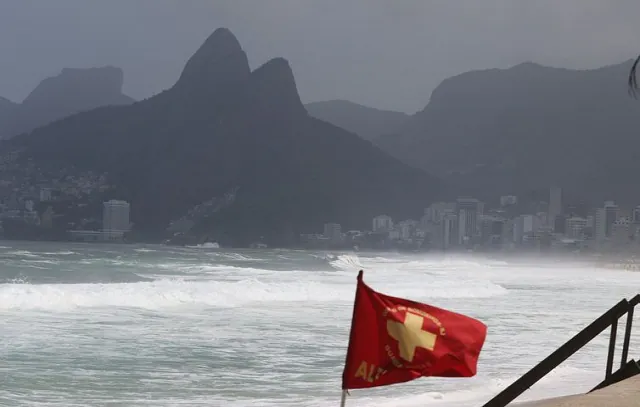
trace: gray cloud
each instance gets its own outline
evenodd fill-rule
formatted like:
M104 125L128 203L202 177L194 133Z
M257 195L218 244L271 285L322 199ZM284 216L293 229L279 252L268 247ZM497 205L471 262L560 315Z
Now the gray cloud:
M247 52L253 68L276 56L283 56L291 62L303 101L343 98L373 106L413 112L427 104L431 90L444 78L472 69L510 66L525 61L574 68L591 68L628 60L638 51L640 2L625 0L448 0L214 0L120 0L98 1L76 0L3 0L0 5L0 95L19 101L44 77L57 74L63 67L120 66L125 70L125 92L136 98L147 97L173 84L187 59L216 27L226 26L236 34Z

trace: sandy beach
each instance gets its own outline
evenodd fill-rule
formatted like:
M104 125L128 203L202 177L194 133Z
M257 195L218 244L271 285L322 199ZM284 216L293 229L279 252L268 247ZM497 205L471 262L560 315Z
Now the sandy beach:
M631 378L594 392L584 395L576 395L524 403L516 403L515 405L522 407L622 407L640 407L640 375Z

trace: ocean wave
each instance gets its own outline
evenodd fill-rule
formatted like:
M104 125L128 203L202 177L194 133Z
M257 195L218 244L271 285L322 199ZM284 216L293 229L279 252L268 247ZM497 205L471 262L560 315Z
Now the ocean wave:
M157 252L158 250L151 249L145 248L138 248L133 250L136 252L142 253L146 253Z
M367 270L401 270L424 271L457 271L500 268L509 264L507 262L496 260L481 260L475 261L467 259L453 258L444 258L426 255L422 258L416 256L412 256L407 258L387 258L378 256L374 257L360 257L355 254L344 254L340 255L327 255L325 258L335 270L350 271L362 269Z
M257 302L277 302L340 301L344 294L338 290L331 289L325 284L313 282L303 283L266 283L256 279L247 279L235 282L213 281L189 281L174 279L164 279L151 282L108 284L75 284L71 285L55 284L32 285L28 284L6 284L0 286L0 310L23 310L28 309L61 311L97 307L123 307L157 309L187 306L235 307Z
M195 249L220 249L220 247L218 243L212 242L214 243L208 242L206 243L196 245L192 245L186 246L186 248Z
M28 284L6 284L0 287L0 309L65 309L81 307L133 307L155 309L184 306L209 307L237 307L252 303L315 302L348 304L352 302L356 284L345 284L344 275L332 277L301 271L278 273L278 280L273 282L273 271L269 270L239 268L243 273L228 274L225 280L203 280L201 275L190 278L160 278L149 281L127 282L92 282L93 276L87 276L86 283L81 282L77 274L73 276L73 284ZM506 289L489 281L462 281L450 279L416 283L409 280L400 280L391 287L372 286L388 294L426 301L436 298L484 298L504 294ZM111 279L127 277L134 279L142 278L135 273L112 273ZM37 279L26 273L27 282L34 283ZM220 266L228 270L230 266ZM205 270L199 269L200 275Z
M218 258L235 261L260 261L264 259L253 258L239 253L237 253L212 252L214 253L210 253L213 257Z
M86 270L57 270L33 264L23 264L24 267L0 270L0 291L3 284L57 284L63 285L74 284L111 284L141 282L148 282L154 279L141 276L133 272L121 271L112 271L106 272L103 270L98 271Z
M65 250L67 251L48 252L38 252L38 254L43 255L56 255L65 256L78 254L76 252Z
M23 250L13 250L15 251L11 251L4 253L7 255L15 256L30 257L41 257L41 253L34 253L29 251Z
M330 260L330 265L334 268L338 270L347 271L359 270L364 268L359 257L354 254L344 254L333 257L328 255L326 259Z

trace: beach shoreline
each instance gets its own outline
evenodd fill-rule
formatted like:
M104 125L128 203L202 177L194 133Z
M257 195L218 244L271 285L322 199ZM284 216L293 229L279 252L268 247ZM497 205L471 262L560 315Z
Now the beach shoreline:
M622 407L640 407L640 374L599 390L586 394L572 395L549 399L517 403L513 403L514 406L523 407Z

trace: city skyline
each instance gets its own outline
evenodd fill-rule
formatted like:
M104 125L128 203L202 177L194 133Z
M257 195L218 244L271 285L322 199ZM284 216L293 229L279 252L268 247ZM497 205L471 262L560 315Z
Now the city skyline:
M361 237L368 233L385 236L387 248L403 243L424 250L509 250L526 249L531 250L600 251L640 249L640 205L636 205L629 211L622 211L614 201L606 201L599 207L578 210L573 204L562 200L562 188L555 186L549 188L549 197L547 201L531 202L538 205L540 210L528 212L516 209L518 204L517 195L501 195L498 207L488 207L478 199L470 197L460 197L454 202L436 202L425 208L423 216L418 220L409 219L396 222L389 216L384 214L373 218L371 231L351 231L339 234L340 224L326 224L324 233L315 239L324 239L335 245L359 241L353 237Z

